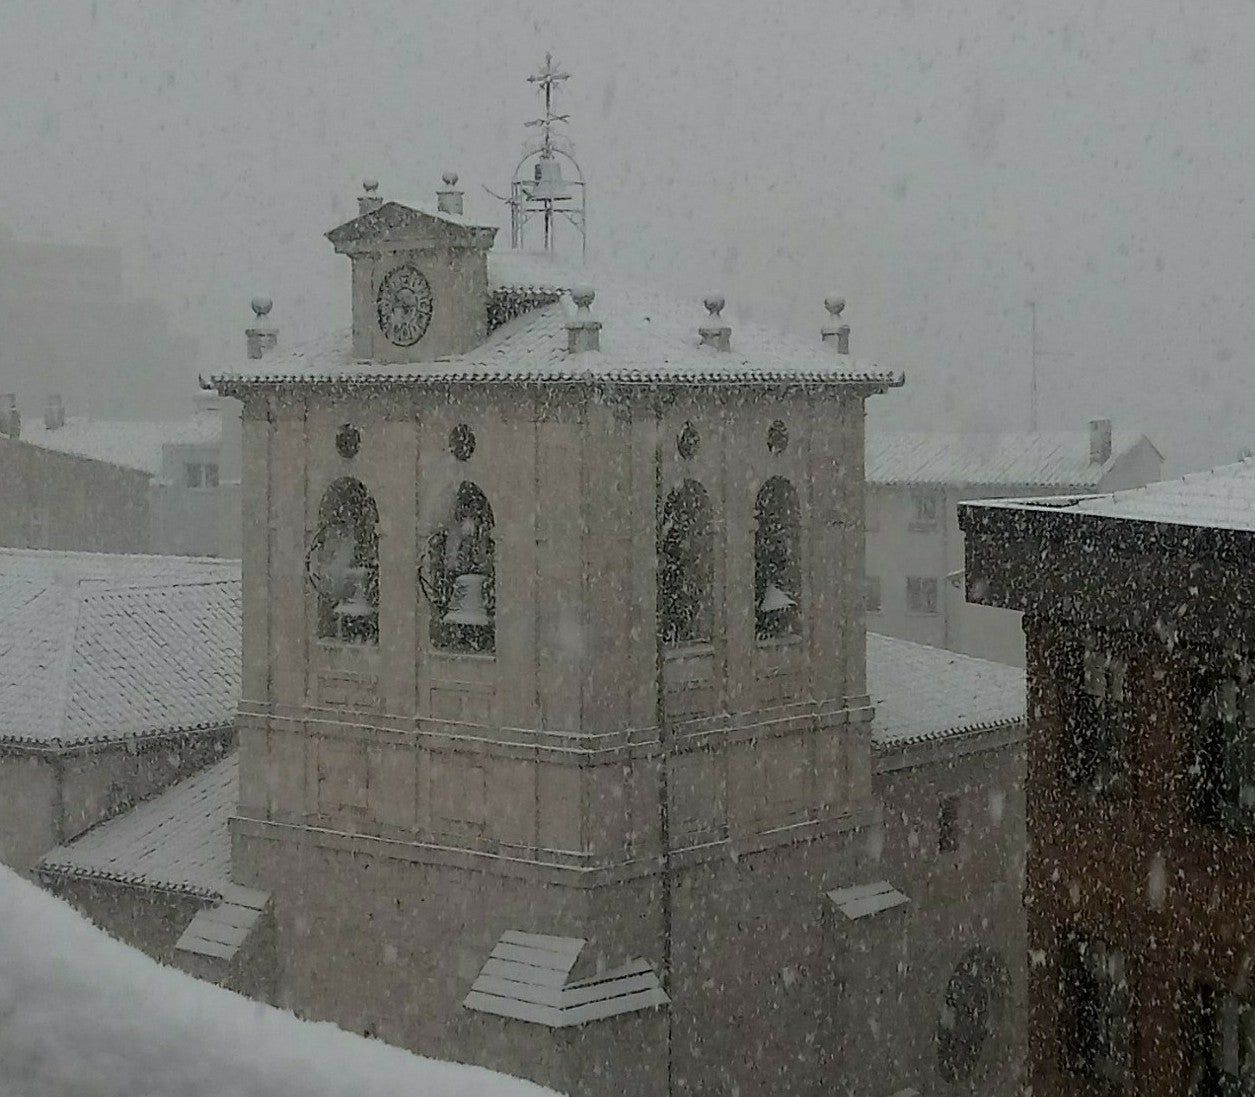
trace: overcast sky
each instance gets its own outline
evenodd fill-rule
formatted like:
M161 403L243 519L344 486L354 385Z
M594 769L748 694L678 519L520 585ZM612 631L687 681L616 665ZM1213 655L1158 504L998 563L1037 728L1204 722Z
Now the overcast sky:
M239 356L251 295L269 293L286 344L348 323L347 266L321 235L353 212L362 176L378 177L384 197L429 201L443 169L459 170L475 212L502 219L480 184L504 189L537 102L525 78L549 48L573 75L560 102L590 184L590 251L597 261L695 296L719 289L742 314L817 334L825 292L845 294L856 353L908 371L908 390L877 398L873 416L952 427L1028 425L1029 298L1039 303L1042 426L1078 426L1100 414L1150 432L1176 470L1231 458L1255 438L1252 350L1255 345L1255 204L1248 200L1255 166L1255 3L1227 0L1188 5L1160 0L929 3L924 0L629 0L500 0L328 2L316 0L0 0L0 221L19 237L117 242L124 250L130 287L168 303L175 327L200 341L191 373Z

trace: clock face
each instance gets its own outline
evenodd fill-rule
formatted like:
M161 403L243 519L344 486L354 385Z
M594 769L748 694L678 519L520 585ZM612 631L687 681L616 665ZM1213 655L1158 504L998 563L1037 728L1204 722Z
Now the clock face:
M424 336L431 319L434 300L429 282L419 270L408 264L393 269L383 279L377 295L377 312L380 329L388 340L396 346L412 346Z

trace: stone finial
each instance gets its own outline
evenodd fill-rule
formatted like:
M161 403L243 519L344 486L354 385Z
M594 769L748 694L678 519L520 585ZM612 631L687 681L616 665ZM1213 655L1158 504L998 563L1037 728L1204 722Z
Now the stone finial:
M363 189L365 193L358 197L359 216L374 212L382 206L383 200L378 194L379 182L371 177L362 180Z
M446 171L442 176L444 189L437 191L437 208L440 213L452 216L462 216L464 212L463 191L456 189L459 177L456 172Z
M246 350L248 359L260 359L277 345L278 329L266 320L274 304L268 296L254 296L250 303L255 319L253 324L246 329Z
M576 286L571 291L571 298L577 309L575 316L566 325L568 336L568 352L572 354L599 350L599 334L602 324L591 316L591 306L595 298L595 290L589 286Z
M706 322L698 330L701 346L711 346L720 351L726 352L730 350L731 327L722 321L721 313L725 305L724 296L717 294L710 294L705 297L703 302L709 314Z
M830 319L821 329L821 338L824 343L835 345L837 353L845 355L849 354L849 325L841 318L847 303L844 298L836 295L829 295L823 300Z

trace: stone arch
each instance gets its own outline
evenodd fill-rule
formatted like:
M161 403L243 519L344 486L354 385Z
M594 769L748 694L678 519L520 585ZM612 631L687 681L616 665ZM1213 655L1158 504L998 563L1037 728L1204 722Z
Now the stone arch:
M318 597L317 634L320 639L357 643L377 644L379 635L379 515L375 499L361 481L351 477L343 477L332 482L324 491L318 507L318 525L312 537L306 563L307 573Z
M711 504L706 489L696 480L686 479L667 495L660 511L657 546L657 628L660 641L667 646L711 640L713 623L712 584L713 533Z
M430 635L432 645L443 650L485 654L495 652L495 518L492 506L483 490L472 481L462 481L445 504L437 528L428 536L427 557L430 572L428 593L432 604Z
M801 618L801 509L797 489L785 477L772 477L761 486L755 498L754 585L755 632L758 639L771 639L799 634Z

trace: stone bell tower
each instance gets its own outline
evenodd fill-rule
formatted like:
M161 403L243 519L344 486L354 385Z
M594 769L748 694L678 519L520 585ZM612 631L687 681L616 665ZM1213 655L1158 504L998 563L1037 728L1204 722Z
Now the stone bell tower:
M244 404L244 685L239 816L232 821L235 878L274 899L280 988L285 1004L428 1054L483 1064L577 1093L812 1092L842 1052L830 1018L824 891L856 878L859 830L872 817L862 615L863 399L902 380L856 363L835 347L731 328L714 296L701 323L690 306L604 288L596 293L544 275L514 276L488 252L493 229L374 198L328 237L353 263L352 335L267 359L259 372L213 379Z

